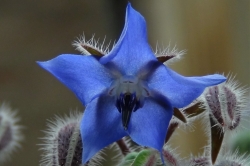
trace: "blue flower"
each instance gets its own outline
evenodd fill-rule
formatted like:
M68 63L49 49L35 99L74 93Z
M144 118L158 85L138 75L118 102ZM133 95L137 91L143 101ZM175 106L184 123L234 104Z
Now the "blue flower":
M182 76L168 68L157 60L147 41L146 23L143 17L128 4L126 14L126 19L124 28L120 37L114 48L106 55L99 57L92 55L86 56L80 55L64 54L45 62L37 62L40 66L51 73L58 79L74 92L86 108L80 126L83 145L83 164L90 159L100 150L106 146L128 135L139 145L151 147L161 152L169 123L172 116L174 107L180 108L188 105L202 93L206 87L216 85L225 81L225 77L217 74L200 77L186 77Z

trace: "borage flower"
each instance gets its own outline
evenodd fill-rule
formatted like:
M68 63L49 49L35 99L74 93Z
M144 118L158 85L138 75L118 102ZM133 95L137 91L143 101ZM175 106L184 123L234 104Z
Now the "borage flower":
M45 62L38 62L40 66L50 72L75 93L86 108L80 126L84 149L83 150L83 164L91 158L100 150L106 146L128 135L137 143L140 145L154 148L161 152L169 123L174 107L180 108L189 104L201 94L206 87L218 84L225 81L225 77L217 74L200 77L185 77L176 73L165 66L157 60L147 41L146 24L144 18L128 4L126 12L126 19L124 28L120 37L114 48L107 54L101 57L93 55L88 56L64 54Z

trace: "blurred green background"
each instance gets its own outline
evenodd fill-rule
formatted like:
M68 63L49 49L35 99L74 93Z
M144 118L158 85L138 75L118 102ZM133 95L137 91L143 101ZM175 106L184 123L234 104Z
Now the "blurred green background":
M37 66L35 61L41 61L50 59L62 53L78 53L71 45L72 41L84 33L89 40L94 33L97 38L103 39L106 35L106 41L117 41L123 28L125 12L127 1L123 0L94 0L90 1L84 0L43 0L39 1L29 0L0 0L0 102L8 101L14 109L18 109L22 124L25 128L24 133L25 139L22 143L22 148L12 155L12 160L3 165L24 166L39 165L40 153L38 144L43 142L39 139L45 135L40 131L46 129L46 120L54 116L54 114L61 115L75 109L83 110L83 107L74 94L51 75ZM188 0L184 1L178 0L131 0L132 6L144 16L147 22L148 28L149 43L155 48L157 42L166 46L170 43L181 50L186 49L187 53L182 60L169 67L184 75L204 75L214 73L230 73L237 74L237 79L244 85L250 86L250 1L246 0ZM199 130L199 122L197 126L194 132L182 132L174 138L175 144L179 146L178 151L182 150L184 156L192 152L196 154L201 151L206 140L200 137ZM186 136L184 141L182 134Z

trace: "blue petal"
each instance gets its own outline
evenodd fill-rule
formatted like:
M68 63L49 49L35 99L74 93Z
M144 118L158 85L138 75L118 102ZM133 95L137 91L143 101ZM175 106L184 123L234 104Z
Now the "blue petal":
M119 71L124 75L135 75L142 66L149 61L154 60L156 60L151 48L148 44L147 39L147 35L146 24L145 20L142 15L133 9L129 3L127 7L125 25L122 33L116 45L110 53L102 57L100 60L101 63L105 64L109 62L115 64L118 68Z
M118 140L127 135L123 128L121 119L121 115L115 106L115 100L113 97L101 96L95 99L90 103L87 106L84 113L80 128L83 144L83 163L86 163L90 159L100 150L110 144Z
M37 62L41 67L48 71L52 74L63 83L76 94L76 95L82 102L85 105L93 99L98 96L109 87L112 82L111 75L108 73L106 68L97 61L94 57L90 56L75 55L67 54L63 54L51 60L44 62Z
M145 102L142 108L137 110L137 111L132 113L130 122L128 128L129 134L133 141L134 141L140 145L154 148L161 152L163 147L170 119L171 119L172 115L172 107L169 102L164 99L159 99L157 96L157 99L149 98L145 98Z
M154 70L151 74L148 79L148 85L151 89L155 89L156 90L168 98L171 103L173 107L180 108L185 107L202 94L205 88L211 86L219 84L225 81L227 79L223 76L218 74L210 75L199 77L185 77L175 72L163 65L159 65L159 67Z

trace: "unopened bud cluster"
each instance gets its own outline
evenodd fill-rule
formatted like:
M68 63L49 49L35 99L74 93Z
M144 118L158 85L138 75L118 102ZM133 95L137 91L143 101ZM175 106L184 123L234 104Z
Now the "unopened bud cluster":
M216 123L223 131L227 131L227 130L231 131L237 128L242 121L242 116L247 113L245 112L244 112L247 100L244 96L246 92L247 91L243 88L239 87L237 82L230 78L229 77L228 81L219 85L207 88L203 94L202 99L202 100L205 110L208 110L210 114Z

